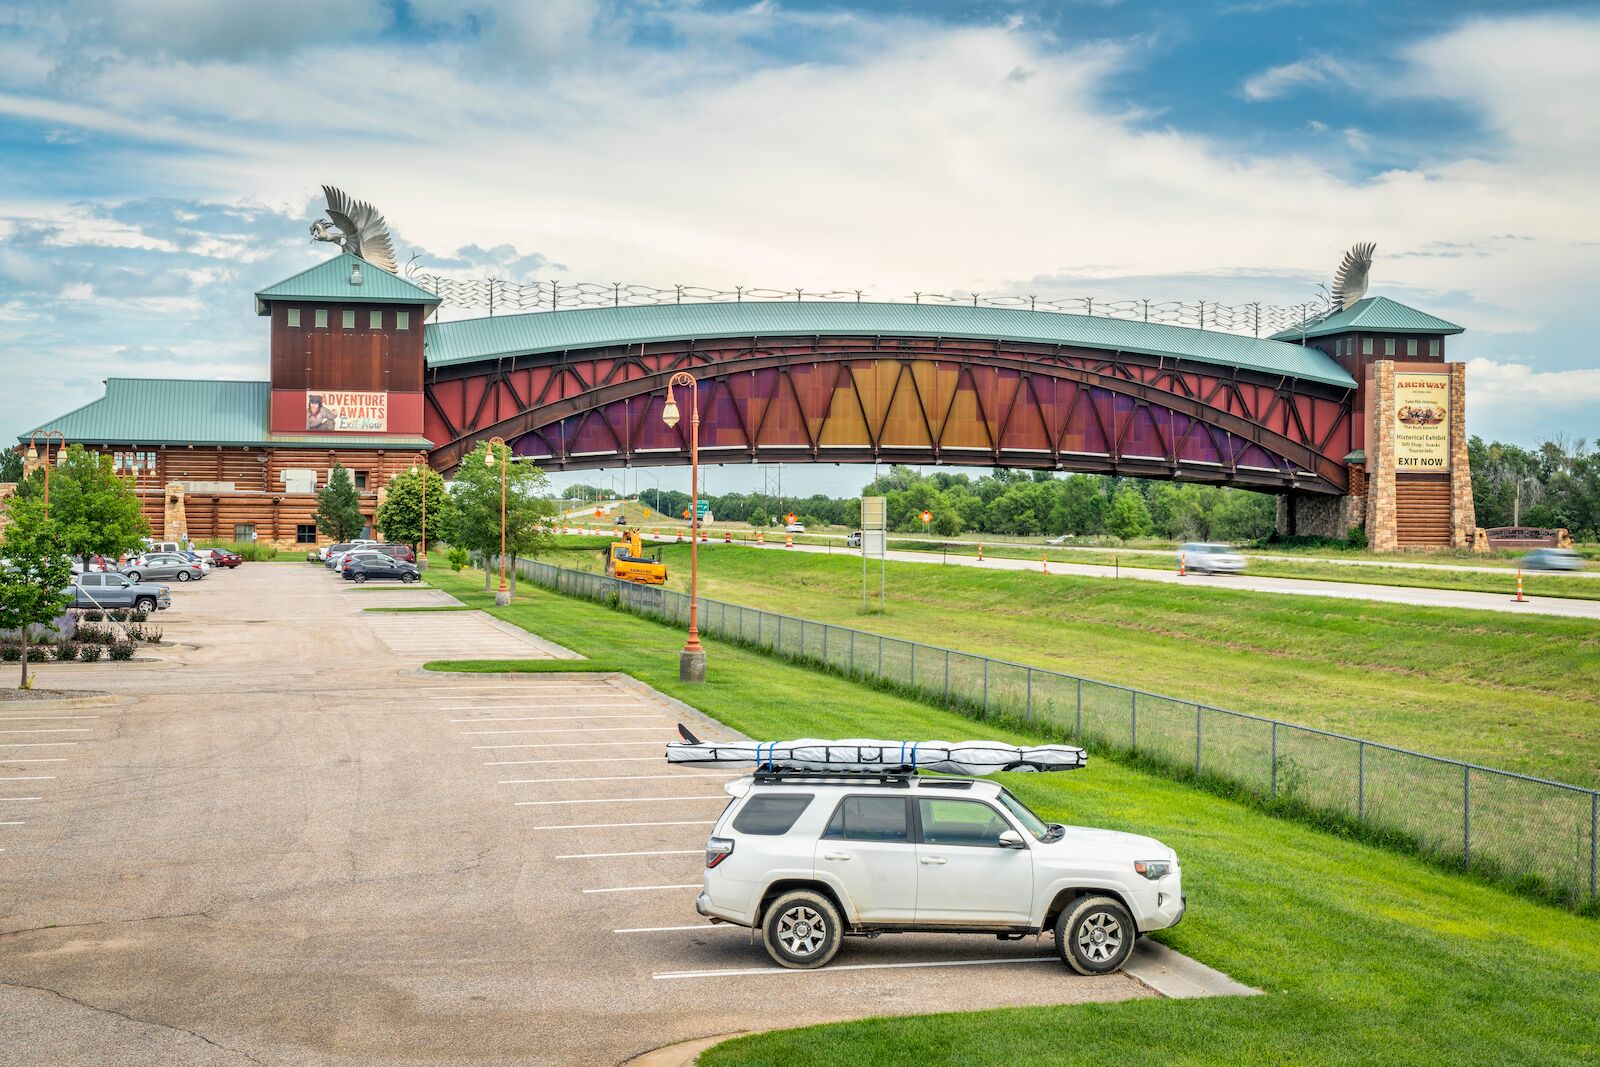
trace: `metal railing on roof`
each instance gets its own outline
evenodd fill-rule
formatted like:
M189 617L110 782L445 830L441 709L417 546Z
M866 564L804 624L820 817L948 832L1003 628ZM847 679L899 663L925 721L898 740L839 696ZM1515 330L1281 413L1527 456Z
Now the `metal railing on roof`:
M409 274L409 281L437 295L445 306L488 311L489 315L587 308L647 306L693 303L775 302L876 302L1000 308L1097 316L1211 330L1261 337L1292 329L1306 330L1328 310L1325 299L1282 305L1253 302L1232 304L1216 301L1101 300L1091 297L1048 299L1032 295L986 295L974 292L878 294L866 289L805 290L744 287L721 289L683 285L664 287L618 283L515 282L496 279L460 279L426 273Z
M1410 750L1396 746L1022 664L703 598L697 603L700 632L852 677L888 684L979 719L1007 719L1059 738L1094 743L1200 777L1227 782L1269 800L1340 818L1510 883L1532 882L1572 904L1600 900L1600 791ZM520 559L515 569L541 586L686 627L689 599L686 594Z

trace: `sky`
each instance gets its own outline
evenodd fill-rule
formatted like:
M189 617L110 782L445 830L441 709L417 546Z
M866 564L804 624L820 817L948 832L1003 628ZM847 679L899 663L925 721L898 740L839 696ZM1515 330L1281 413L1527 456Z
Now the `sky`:
M376 204L389 219L401 259L453 277L863 290L885 299L920 291L1294 303L1313 299L1351 243L1377 242L1371 290L1464 325L1450 356L1469 361L1468 429L1489 439L1600 438L1600 355L1588 323L1600 283L1600 4L1220 0L1216 2L811 0L276 0L271 5L175 0L0 1L0 434L8 437L100 396L106 376L265 378L267 333L249 294L329 256L307 236L326 182ZM784 471L786 490L853 493L864 479L860 469L795 466ZM711 469L713 491L761 487L762 471Z

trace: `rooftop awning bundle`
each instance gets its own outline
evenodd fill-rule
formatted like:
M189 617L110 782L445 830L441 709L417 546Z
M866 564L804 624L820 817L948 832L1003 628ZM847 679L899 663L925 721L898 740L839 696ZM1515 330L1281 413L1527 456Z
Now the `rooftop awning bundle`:
M685 741L668 743L665 756L670 763L752 764L759 771L796 771L822 773L903 773L926 772L978 776L1004 771L1046 772L1076 769L1086 765L1086 753L1079 747L1064 745L1016 746L992 741L896 741L870 739L704 742L680 725L679 730Z

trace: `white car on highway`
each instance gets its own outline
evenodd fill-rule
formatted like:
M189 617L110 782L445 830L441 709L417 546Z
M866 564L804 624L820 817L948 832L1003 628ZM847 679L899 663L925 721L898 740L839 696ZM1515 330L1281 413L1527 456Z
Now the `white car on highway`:
M952 777L767 773L737 779L724 787L733 798L707 840L703 885L695 906L703 917L760 930L768 954L783 967L805 969L826 965L845 937L909 931L975 933L1012 940L1051 932L1062 960L1082 974L1105 974L1122 967L1140 934L1176 925L1186 909L1178 859L1172 849L1151 838L1120 832L1045 823L996 781Z
M1246 558L1230 545L1218 543L1188 543L1181 546L1178 553L1179 561L1185 569L1206 573L1240 573L1246 568Z

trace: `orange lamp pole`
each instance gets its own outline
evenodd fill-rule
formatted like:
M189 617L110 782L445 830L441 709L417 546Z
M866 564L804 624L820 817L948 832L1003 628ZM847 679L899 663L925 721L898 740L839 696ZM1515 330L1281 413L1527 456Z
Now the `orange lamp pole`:
M680 681L703 682L705 677L705 653L699 639L697 582L698 572L697 548L699 540L698 481L698 434L700 422L698 410L698 383L696 378L687 371L679 371L669 379L662 419L669 427L675 427L679 420L679 411L673 392L674 386L688 386L691 394L691 427L690 442L691 464L691 582L688 633L686 643L680 654Z
M43 465L44 473L43 498L44 517L48 520L49 514L50 446L51 438L60 437L60 451L64 453L66 442L64 431L53 430L37 430L30 433L29 446L27 459L31 461L38 459L38 453L35 443L37 437L42 434L44 438L45 450Z
M497 605L504 606L510 603L510 598L506 575L505 553L506 535L506 487L507 479L508 449L503 438L496 436L490 439L485 464L492 469L495 448L498 444L501 451L501 535L500 558L500 583L496 598Z
M421 471L421 533L417 561L419 570L425 570L427 565L426 547L427 487L427 474L431 470L426 453L418 452L414 458L414 462L411 469L413 473Z

